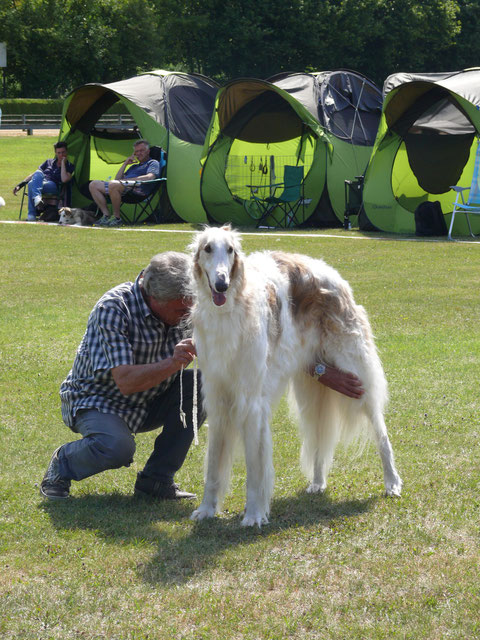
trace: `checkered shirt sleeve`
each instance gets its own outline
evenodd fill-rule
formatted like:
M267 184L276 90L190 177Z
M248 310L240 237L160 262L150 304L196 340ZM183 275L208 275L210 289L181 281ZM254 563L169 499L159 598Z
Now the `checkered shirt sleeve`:
M153 316L142 297L137 279L136 284L126 283L109 291L99 301L90 314L85 334L79 347L72 369L60 389L62 404L62 416L68 426L73 426L75 413L80 409L96 409L102 412L120 415L134 432L138 430L145 419L151 401L171 385L177 374L148 390L125 396L119 390L111 374L111 369L120 365L145 364L160 361L172 355L176 344L191 333L187 327L169 327Z

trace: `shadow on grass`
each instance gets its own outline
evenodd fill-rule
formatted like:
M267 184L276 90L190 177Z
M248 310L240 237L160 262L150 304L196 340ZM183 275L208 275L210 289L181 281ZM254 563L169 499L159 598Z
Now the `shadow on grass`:
M301 529L315 527L316 531L328 528L334 531L346 531L353 526L355 518L370 510L378 498L332 502L327 494L322 496L304 494L273 500L270 523L260 529L256 527L240 527L241 515L225 512L219 517L197 523L188 520L196 502L157 502L116 494L94 496L86 495L63 502L44 502L41 506L49 515L55 528L67 530L90 530L112 544L150 545L155 548L155 553L147 563L138 565L137 570L140 578L148 584L181 584L189 581L195 576L211 569L218 561L219 556L232 547L242 547L292 531L308 538L312 532Z

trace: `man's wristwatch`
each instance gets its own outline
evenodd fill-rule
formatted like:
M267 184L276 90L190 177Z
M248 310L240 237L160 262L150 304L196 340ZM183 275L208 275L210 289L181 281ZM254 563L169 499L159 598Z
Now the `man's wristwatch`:
M325 374L326 370L326 366L322 363L317 363L314 368L314 370L313 377L317 380L318 380Z

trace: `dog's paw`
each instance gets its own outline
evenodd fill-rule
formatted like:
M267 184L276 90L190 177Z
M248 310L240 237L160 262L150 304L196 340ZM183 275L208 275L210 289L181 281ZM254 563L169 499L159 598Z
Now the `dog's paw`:
M189 519L196 521L200 521L208 518L212 518L216 516L216 511L214 507L203 506L201 504L198 509L194 510Z
M385 495L388 497L400 497L402 489L402 481L399 476L391 482L385 482Z
M245 514L241 522L241 526L246 527L253 526L257 525L260 529L262 525L268 524L268 519L267 514L258 512L254 513L245 513Z
M320 493L324 492L326 488L326 484L322 484L312 483L307 487L306 492L310 494Z

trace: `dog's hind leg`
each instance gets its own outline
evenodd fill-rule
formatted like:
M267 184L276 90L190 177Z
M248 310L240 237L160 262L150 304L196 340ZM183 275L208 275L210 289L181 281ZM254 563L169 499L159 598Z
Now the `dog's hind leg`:
M321 493L325 491L327 484L327 479L333 460L334 452L339 439L339 425L338 402L335 394L317 381L304 374L300 374L294 380L293 385L297 409L299 414L299 425L303 438L301 457L302 468L310 483L306 489L307 493Z
M377 449L381 459L383 470L385 490L387 496L401 496L402 481L397 471L395 466L393 450L388 435L382 411L380 407L367 398L365 406L365 410L371 422L375 438Z
M262 406L263 402L259 400L251 405L251 410L246 418L243 432L244 436L245 454L247 474L247 493L245 509L242 526L250 526L267 524L274 484L274 472L272 456L272 440L269 422L270 416L270 409Z
M214 517L218 510L228 487L237 432L230 424L228 419L221 420L209 414L209 425L204 494L201 504L191 515L191 520L201 520Z

